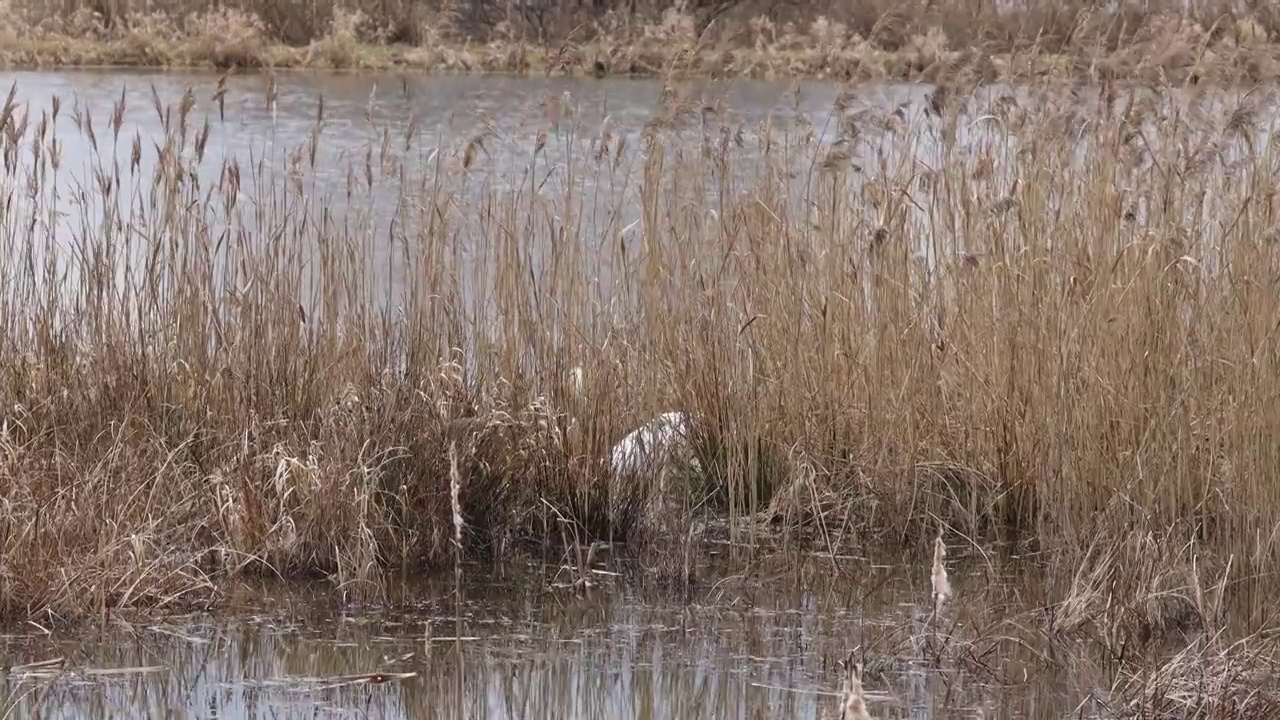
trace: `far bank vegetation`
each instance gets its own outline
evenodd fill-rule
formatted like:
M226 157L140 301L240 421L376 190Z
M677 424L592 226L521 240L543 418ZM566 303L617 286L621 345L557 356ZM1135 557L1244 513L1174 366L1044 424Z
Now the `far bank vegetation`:
M958 0L774 2L759 0L606 1L500 0L447 1L357 0L330 3L283 0L91 0L5 0L0 33L6 39L0 60L11 66L100 65L347 68L403 67L450 71L659 75L675 69L711 76L805 76L844 79L935 79L963 74L988 80L1030 70L1038 74L1134 75L1150 79L1218 77L1258 80L1278 75L1274 40L1280 27L1280 12L1268 3L1211 1L1188 4L1169 0L1109 3L1037 0L1012 5Z

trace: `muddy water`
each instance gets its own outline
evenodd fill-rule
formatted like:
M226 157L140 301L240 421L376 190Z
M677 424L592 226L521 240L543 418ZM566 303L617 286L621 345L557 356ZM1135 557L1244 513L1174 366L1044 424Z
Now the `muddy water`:
M146 717L737 718L822 718L835 711L840 681L838 661L860 646L865 650L867 699L876 718L1061 717L1087 699L1090 689L1082 679L1045 670L1044 664L1011 655L983 660L1017 682L995 682L952 660L935 669L912 650L923 643L927 579L907 577L898 566L860 561L811 563L803 575L759 566L751 573L701 571L705 577L686 596L646 584L644 569L602 562L597 587L583 594L559 588L551 567L467 568L459 612L451 577L396 586L378 602L342 602L330 586L262 587L238 593L220 614L109 619L93 630L46 632L32 623L6 629L0 639L0 694L7 717ZM958 578L957 597L983 590L987 577ZM994 623L1017 608L983 608L982 623ZM62 658L56 667L29 664ZM962 614L945 622L975 623Z

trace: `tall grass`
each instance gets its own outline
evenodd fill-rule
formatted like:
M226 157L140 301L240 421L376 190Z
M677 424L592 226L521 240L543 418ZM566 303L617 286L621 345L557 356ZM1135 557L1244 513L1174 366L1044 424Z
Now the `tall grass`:
M201 167L223 129L215 107L193 93L170 108L117 108L105 122L77 108L5 105L0 331L0 607L9 615L178 602L215 596L219 575L244 571L331 574L343 589L375 588L382 567L449 563L458 529L465 552L483 555L560 542L548 505L589 535L658 548L687 541L695 520L728 518L734 535L773 527L831 551L864 541L927 544L941 522L971 538L1004 538L1052 552L1071 570L1103 539L1143 535L1194 544L1246 578L1275 565L1278 323L1276 161L1261 99L1150 88L1074 92L1048 85L1013 94L939 90L906 107L864 107L842 94L829 121L790 116L757 128L735 126L674 90L641 134L600 134L573 121L528 131L523 168L494 164L479 138L455 148L424 148L373 127L368 151L325 169L323 114L297 151ZM692 414L698 467L669 479L610 477L609 445L655 413L675 408ZM118 133L128 112L155 112L168 120L155 142ZM85 134L95 149L73 163L61 156L68 131ZM390 217L353 213L399 193ZM326 193L316 173L335 170L346 186Z

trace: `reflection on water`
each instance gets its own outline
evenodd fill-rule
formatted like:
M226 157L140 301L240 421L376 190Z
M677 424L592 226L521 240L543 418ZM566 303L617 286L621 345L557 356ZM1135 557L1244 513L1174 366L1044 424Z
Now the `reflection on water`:
M491 580L491 569L467 569L459 642L450 581L417 582L400 588L383 603L361 607L337 604L328 587L272 588L237 599L226 614L107 621L100 629L47 635L31 624L8 629L0 642L0 661L5 667L64 657L63 668L17 668L0 683L11 717L326 717L330 716L524 718L820 718L835 710L841 675L837 663L857 647L865 649L868 700L875 717L972 717L981 706L986 717L1045 717L1077 707L1084 696L1069 677L1025 663L1033 672L1006 687L962 669L964 664L950 659L938 671L913 651L934 652L921 631L925 580L905 576L899 567L811 562L799 573L725 573L703 583L687 604L615 577L585 597L548 589L550 572L527 567ZM1019 662L1012 654L984 660L995 666ZM986 590L969 590L962 579L957 596Z

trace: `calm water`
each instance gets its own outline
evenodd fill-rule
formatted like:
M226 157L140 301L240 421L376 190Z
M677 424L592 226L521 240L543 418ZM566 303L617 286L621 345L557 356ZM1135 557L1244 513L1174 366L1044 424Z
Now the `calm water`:
M662 85L652 80L609 79L600 81L373 75L284 74L278 77L273 104L268 103L269 81L259 74L230 77L221 107L216 101L218 74L90 72L0 74L0 86L16 85L16 102L33 129L59 98L60 111L49 136L56 132L61 165L39 184L44 190L39 202L25 197L31 170L20 168L8 176L1 191L14 198L2 219L13 227L35 226L60 250L60 266L73 283L78 242L103 235L104 202L113 203L129 234L134 265L143 264L157 214L152 178L164 143L165 123L177 127L177 107L188 90L195 102L186 135L194 139L207 118L210 130L203 158L198 160L191 140L179 159L199 181L200 195L217 197L224 162L234 160L241 168L244 201L232 212L216 202L204 210L214 241L223 230L270 238L285 217L296 228L303 213L316 223L328 216L338 232L360 243L380 295L396 296L407 282L396 244L408 242L433 219L425 204L438 200L451 228L447 233L465 254L492 245L496 224L478 219L493 208L537 206L539 219L523 242L533 253L547 246L549 233L564 232L593 251L635 242L639 207L638 187L645 163L641 133L659 106ZM831 84L788 84L751 81L683 88L692 108L718 108L714 114L686 117L675 132L693 139L722 135L722 128L741 129L744 138L757 137L767 122L781 133L793 125L798 113L806 116L817 136L835 136L831 105L841 89ZM927 86L887 85L860 89L854 108L921 107ZM113 202L95 192L95 170L114 166L123 170ZM746 184L759 143L744 142L735 178ZM605 132L613 138L609 162L591 161ZM118 137L107 129L114 108L122 99L125 110ZM285 187L302 189L310 205L302 208L279 192ZM479 137L468 172L460 170L469 140ZM607 251L599 257L599 273L606 285L612 273ZM137 171L130 167L135 140L141 149ZM543 151L533 157L539 132L548 138ZM319 126L314 164L308 146ZM24 142L23 158L30 166L31 142Z
M15 668L0 678L7 717L126 717L773 718L821 718L834 711L841 678L836 662L858 647L867 649L867 694L875 717L947 718L1063 716L1097 690L1064 673L1046 671L1011 644L988 663L1017 682L995 682L954 659L933 670L916 653L928 579L908 577L901 568L849 560L812 562L800 573L758 565L755 572L709 574L684 601L638 582L642 569L604 562L601 586L584 595L553 589L554 568L467 569L458 641L452 580L418 582L398 588L377 604L341 603L327 586L259 588L237 594L224 614L112 620L94 630L65 633L22 624L0 635L0 662L4 667L64 658L62 668ZM957 596L988 593L987 579L976 577L958 584ZM985 608L983 622L995 624L1023 608ZM358 682L380 672L385 683Z
M85 72L0 74L0 87L16 84L18 104L33 128L60 99L56 130L60 163L38 202L24 197L31 170L19 168L5 177L0 217L8 227L36 226L59 252L60 266L73 282L78 242L103 235L104 203L115 203L137 266L158 229L151 180L163 142L165 123L176 126L176 107L189 90L195 103L186 136L194 138L207 118L210 136L201 161L189 144L179 160L199 182L199 197L217 197L223 163L233 159L241 168L244 201L232 211L213 201L204 210L210 243L241 232L260 240L279 237L281 227L313 236L298 246L313 252L316 226L302 227L303 215L360 245L379 299L394 301L414 279L399 257L433 221L447 222L460 276L472 279L472 262L512 227L535 269L557 238L568 238L590 254L602 304L612 300L608 286L620 275L616 247L635 247L646 152L641 134L659 106L663 88L657 80L609 79L599 80L298 74L279 75L272 104L265 75L230 76L221 108L214 100L219 76L210 73ZM941 253L972 249L970 233L947 219L950 205L960 202L959 188L939 188L933 176L947 147L985 163L986 182L962 189L973 208L989 205L1011 189L1020 153L1044 153L1047 143L1084 150L1086 108L1096 102L1096 90L1063 91L1059 105L1081 108L1049 136L1044 122L1035 133L1023 132L1005 97L1032 110L1046 98L1023 90L991 86L950 102L964 106L954 139L947 141L928 110L930 85L870 84L844 89L832 83L730 82L683 85L678 91L691 111L669 133L689 140L679 152L698 153L719 143L734 145L728 192L746 193L757 179L757 159L768 135L774 148L808 135L815 140L808 150L789 157L795 217L804 217L831 190L816 168L839 133L835 99L849 91L844 114L898 119L897 131L876 130L865 120L845 178L849 210L869 229L888 222L887 210L859 194L867 183L891 179L883 194L910 191L906 225L926 263ZM703 223L714 228L717 204L715 180L675 174L685 201L703 196ZM1148 210L1142 186L1157 170L1148 157L1116 184L1135 203L1139 224ZM1207 128L1222 127L1241 92L1224 90L1200 99ZM125 169L113 201L95 192L95 167ZM1272 98L1256 92L1257 147L1267 143ZM1244 145L1242 135L1223 135L1223 174ZM106 128L114 108L122 99L125 110L118 138ZM1159 119L1147 120L1145 142L1160 144ZM609 160L593 160L604 134L611 136ZM312 306L314 289L305 281L300 303ZM477 138L468 171L462 170L469 140ZM141 148L139 169L130 171L134 142ZM1212 222L1200 229L1208 240L1223 228ZM305 207L282 190L300 188ZM308 144L319 126L314 164ZM547 139L541 154L533 153L541 132ZM317 124L322 97L324 123Z

